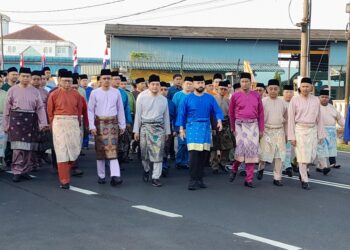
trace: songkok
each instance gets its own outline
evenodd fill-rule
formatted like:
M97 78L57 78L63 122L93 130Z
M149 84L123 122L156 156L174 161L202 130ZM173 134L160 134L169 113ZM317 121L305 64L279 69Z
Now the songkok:
M151 82L149 83L154 82L160 82L160 77L157 75L153 74L149 76L149 78L148 82Z
M23 73L26 74L31 74L31 69L29 69L31 68L21 67L19 71L19 74Z
M240 88L241 88L241 87L240 83L235 83L233 86L233 88L234 90Z
M324 90L320 90L320 96L329 96L329 90L323 89Z
M73 80L72 84L74 85L78 85L78 78L73 78Z
M82 74L78 76L80 77L78 78L83 79L88 79L88 76L86 74Z
M222 75L219 73L215 73L213 77L213 81L215 79L221 79L222 81Z
M294 90L293 85L284 85L283 90Z
M0 70L0 76L4 76L4 71Z
M102 69L100 75L100 76L107 75L111 75L114 73L109 70L111 69Z
M205 80L205 85L211 85L212 84L212 80L210 78L209 80Z
M127 81L126 77L122 76L119 78L121 78L121 82L127 82Z
M10 67L7 71L8 73L13 72L18 72L17 68L15 67Z
M264 88L265 90L265 85L262 83L257 83L256 87Z
M47 71L51 71L49 67L47 66L43 68L42 71L45 71L43 72Z
M73 78L72 73L71 71L65 70L66 71L61 71L60 73L60 77L63 78Z
M167 83L163 81L161 81L160 84L161 87L168 87Z
M279 81L276 79L270 79L268 82L268 86L279 86Z
M109 74L113 77L116 76L119 76L119 72L118 71L114 71Z
M62 68L58 70L58 77L62 77L61 76L63 72L67 72L68 70L64 68Z
M219 85L217 86L222 87L228 87L228 85L229 81L223 80L225 81L220 81Z
M34 70L36 71L32 71L31 75L34 76L35 75L41 77L42 75L42 71Z
M188 81L193 82L193 78L188 76L186 76L184 80L184 81Z
M301 79L301 83L307 83L312 84L312 82L311 78L307 77L305 77Z
M242 72L240 75L240 79L245 78L252 80L251 79L251 74L250 73Z
M204 77L201 75L197 76L193 76L193 81L204 81Z
M137 78L135 81L136 84L140 83L145 82L145 79L143 78Z

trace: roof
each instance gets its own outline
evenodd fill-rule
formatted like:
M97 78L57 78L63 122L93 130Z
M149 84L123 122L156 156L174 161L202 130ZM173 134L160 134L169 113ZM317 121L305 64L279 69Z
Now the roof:
M111 24L105 24L105 32L108 43L109 41L109 36L130 37L156 37L179 38L191 38L214 39L238 39L242 40L246 39L277 40L300 40L300 29L278 29L256 28L240 28L218 27L205 27L183 26L163 26L141 25ZM329 30L313 29L311 32L311 40L315 40L346 41L345 30Z
M66 41L60 37L56 35L37 25L32 26L24 29L8 34L3 37L4 39L8 39L27 40L45 40L62 41Z
M181 71L181 62L167 62L145 61L128 61L114 60L111 64L112 68L117 68L121 67L126 68L144 70L153 70L176 71ZM237 70L237 62L227 63L213 63L191 62L184 62L182 66L182 71L195 72L228 72L232 71ZM251 64L252 69L258 72L285 72L278 64ZM243 65L239 65L238 71L243 71Z

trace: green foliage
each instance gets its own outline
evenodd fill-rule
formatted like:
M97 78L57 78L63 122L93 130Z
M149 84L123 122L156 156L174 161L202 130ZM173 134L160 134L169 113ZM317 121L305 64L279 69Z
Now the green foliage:
M130 57L131 61L144 60L149 60L153 58L152 54L145 52L139 52L133 51L130 53Z

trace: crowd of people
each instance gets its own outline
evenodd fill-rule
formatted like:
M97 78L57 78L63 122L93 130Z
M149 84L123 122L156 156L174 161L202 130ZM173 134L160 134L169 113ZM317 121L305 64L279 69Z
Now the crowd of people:
M57 170L61 189L70 189L71 176L81 176L85 173L79 166L79 158L92 141L95 146L98 184L106 184L106 166L110 171L110 185L117 186L123 183L120 164L130 160L129 152L137 153L143 169L142 179L156 187L162 187L161 177L168 177L171 163L168 159L173 159L177 169L188 169L190 178L188 185L189 191L208 187L203 180L205 167L211 168L213 174L228 173L230 182L234 181L238 173L245 177L244 185L253 189L254 170L258 180L263 179L266 162L273 165L273 185L283 186L282 177L298 174L302 188L309 190L309 169L316 164L316 171L326 175L333 169L341 167L336 163L337 149L337 125L345 127L344 140L350 141L350 120L347 114L347 122L330 103L330 90L322 89L318 98L313 93L313 84L309 77L302 78L296 96L293 85L283 85L276 79L269 80L266 87L262 82L252 85L251 74L242 72L239 81L233 84L217 72L212 79L206 79L201 75L191 76L174 75L172 84L162 81L158 75L150 75L147 80L139 77L132 82L133 90L129 89L127 78L118 72L107 69L102 70L95 84L89 87L87 75L74 73L66 69L58 69L57 82L52 81L50 68L46 67L41 71L11 67L6 72L0 71L0 169L12 171L14 183L31 179L30 172L39 170L42 162L51 163Z

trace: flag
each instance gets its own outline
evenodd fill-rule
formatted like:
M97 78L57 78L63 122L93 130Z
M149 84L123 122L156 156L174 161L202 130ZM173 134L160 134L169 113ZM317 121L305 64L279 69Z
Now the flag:
M106 69L108 64L109 64L108 49L107 47L105 50L105 52L103 60L103 64L102 68L105 69Z
M20 67L24 67L24 56L22 52L20 55Z
M41 68L43 69L46 65L46 57L44 53L41 58Z
M77 52L77 48L75 48L73 54L73 71L74 73L78 73L78 61Z
M251 75L252 88L253 86L254 88L256 83L257 83L255 79L253 70L252 69L249 61L244 61L244 72L252 74Z

